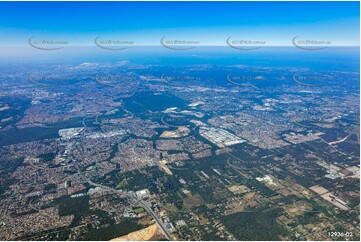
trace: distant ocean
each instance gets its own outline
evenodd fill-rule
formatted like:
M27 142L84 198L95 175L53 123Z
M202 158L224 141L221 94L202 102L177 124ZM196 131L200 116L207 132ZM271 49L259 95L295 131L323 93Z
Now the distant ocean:
M197 47L193 49L180 51L167 49L163 47L139 47L135 46L128 49L119 51L113 51L105 50L95 47L67 47L58 51L48 51L30 50L24 47L24 56L0 57L0 63L30 63L34 64L38 62L43 64L48 63L55 64L78 64L86 62L106 63L113 63L123 61L128 61L135 64L171 66L194 65L200 64L221 65L241 65L262 67L308 68L312 70L328 70L352 72L360 72L360 54L359 47L330 47L320 50L304 50L294 47L265 47L255 50L236 50L226 46L216 47Z

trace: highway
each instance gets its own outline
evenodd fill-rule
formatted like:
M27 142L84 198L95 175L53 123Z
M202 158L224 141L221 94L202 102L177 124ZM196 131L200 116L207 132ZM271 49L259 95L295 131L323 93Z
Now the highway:
M147 210L162 230L169 241L173 241L173 237L171 235L165 227L162 221L148 205L142 200L137 198L134 194L130 194L121 190L119 190L100 184L93 182L87 177L82 173L78 165L75 161L75 159L71 159L78 173L84 178L86 182L93 186L102 188L102 189L110 191L119 194L122 198L129 197L127 198L132 198L138 200L138 203L146 210Z
M163 231L165 235L169 241L172 241L173 239L169 232L168 231L165 227L162 221L155 213L143 200L139 199L137 199L137 197L133 195L131 195L126 192L121 191L101 184L95 183L86 178L88 183L91 185L102 188L103 189L119 194L120 196L124 198L125 197L132 198L138 200L138 202L144 209L148 211L159 226Z
M145 209L149 212L154 219L162 230L169 241L172 241L173 239L171 235L165 227L163 223L154 212L143 200L139 200L139 202L143 207Z

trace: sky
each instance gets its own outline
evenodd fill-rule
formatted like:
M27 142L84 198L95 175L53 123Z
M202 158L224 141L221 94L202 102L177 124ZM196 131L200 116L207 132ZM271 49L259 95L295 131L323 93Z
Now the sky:
M265 41L267 45L284 46L292 46L292 38L296 36L303 38L331 41L334 46L359 46L359 17L359 2L0 2L0 48L28 46L28 38L50 39L66 41L71 45L78 46L94 46L94 39L98 37L106 39L114 39L132 41L139 45L159 45L161 37L198 41L203 45L225 45L225 40L230 36L241 39Z

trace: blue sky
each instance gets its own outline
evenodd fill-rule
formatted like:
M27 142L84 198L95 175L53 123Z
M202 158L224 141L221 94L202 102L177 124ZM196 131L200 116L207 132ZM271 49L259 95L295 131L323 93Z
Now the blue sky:
M224 45L226 37L233 36L245 39L266 41L268 45L291 45L291 41L294 36L314 39L329 40L335 45L359 45L359 2L31 2L0 2L0 47L27 45L28 37L43 38L50 38L68 41L72 45L92 46L96 37L135 41L138 45L159 45L159 39L164 36L181 39L196 40L205 45Z

